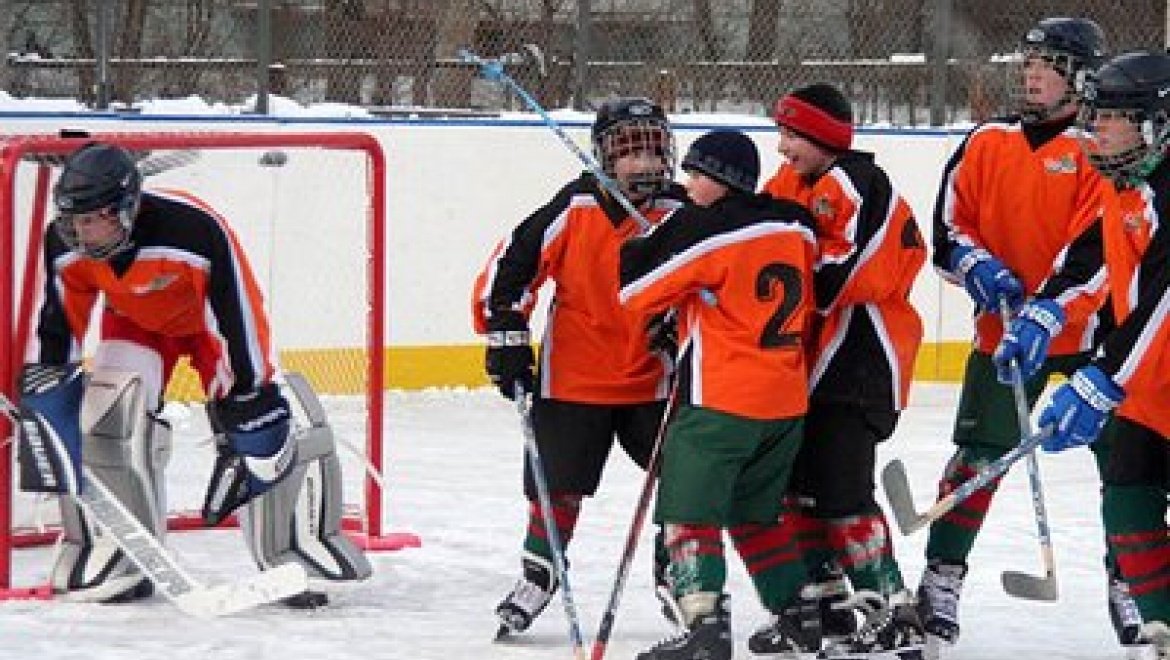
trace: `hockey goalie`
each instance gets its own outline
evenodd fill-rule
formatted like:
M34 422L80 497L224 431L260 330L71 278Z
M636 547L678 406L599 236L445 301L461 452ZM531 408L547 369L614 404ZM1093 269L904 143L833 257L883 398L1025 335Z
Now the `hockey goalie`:
M19 382L19 425L20 487L26 491L59 493L64 539L51 573L52 590L75 600L113 602L150 596L154 586L75 496L88 480L99 479L145 528L161 539L165 530L165 470L171 450L169 425L158 416L163 392L180 357L188 356L202 383L217 451L202 510L204 523L214 526L238 511L250 553L261 570L295 561L325 584L364 580L373 572L367 558L341 532L341 471L330 426L314 392L305 379L279 371L260 292L244 252L225 219L203 201L186 193L145 191L134 157L119 146L90 141L68 157L52 192L56 213L43 243L45 285L34 337L30 340ZM81 350L93 310L100 300L98 341L87 372L81 368ZM323 605L326 595L315 590L290 600L290 605Z

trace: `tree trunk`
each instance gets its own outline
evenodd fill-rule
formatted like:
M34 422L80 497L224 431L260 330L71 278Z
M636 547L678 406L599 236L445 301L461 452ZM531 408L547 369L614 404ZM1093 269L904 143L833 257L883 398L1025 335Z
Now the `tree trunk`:
M778 34L778 22L783 0L752 0L750 11L746 52L746 61L763 62L773 61L777 56L775 47ZM753 98L766 105L784 90L776 89L775 75L769 75L761 69L744 81L748 94ZM772 71L775 66L767 68Z
M474 43L479 13L478 3L471 0L448 0L443 3L436 2L436 40L432 56L434 62L457 57L458 50ZM437 66L431 85L431 95L434 105L440 107L470 107L470 87L473 71L468 67Z

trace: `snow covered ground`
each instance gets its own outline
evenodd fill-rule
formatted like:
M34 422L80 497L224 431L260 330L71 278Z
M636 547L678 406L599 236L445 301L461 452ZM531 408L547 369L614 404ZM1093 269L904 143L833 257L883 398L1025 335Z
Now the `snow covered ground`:
M375 556L375 578L334 598L331 606L311 613L267 606L239 616L207 622L191 619L159 598L120 607L16 600L0 604L0 658L117 660L143 658L173 660L315 659L446 660L479 658L526 660L572 658L563 610L558 598L527 634L507 645L490 641L497 625L491 610L516 579L525 508L518 492L524 445L513 407L491 390L394 393L389 397L387 520L392 531L410 531L422 536L423 547ZM1062 598L1053 605L1016 600L1002 592L998 577L1003 570L1039 571L1040 561L1024 472L1020 468L1007 479L975 552L962 606L963 639L947 658L963 660L1039 657L1055 660L1098 660L1125 657L1115 642L1106 616L1098 492L1089 454L1084 451L1041 458L1055 543ZM598 498L587 502L571 552L571 577L586 638L591 640L606 602L643 476L622 454L614 453ZM884 446L882 462L895 455L906 461L921 509L930 501L938 474L950 452L949 431L957 391L953 385L920 385L894 439ZM606 658L629 659L667 633L650 590L649 533L644 533ZM171 535L171 545L209 581L224 580L251 570L238 532L217 531ZM729 580L738 658L751 658L743 642L765 617L733 552ZM47 549L18 552L16 584L44 583L50 556ZM922 535L898 539L898 554L909 583L915 584L922 568ZM351 466L346 477L355 487L361 476Z

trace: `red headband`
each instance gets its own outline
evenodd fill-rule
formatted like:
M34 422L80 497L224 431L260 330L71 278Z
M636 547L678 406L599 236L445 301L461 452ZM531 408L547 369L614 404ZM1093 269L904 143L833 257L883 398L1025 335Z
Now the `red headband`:
M853 135L852 123L835 118L817 106L791 95L786 95L779 100L776 106L774 119L778 124L794 130L831 149L844 152L850 148Z

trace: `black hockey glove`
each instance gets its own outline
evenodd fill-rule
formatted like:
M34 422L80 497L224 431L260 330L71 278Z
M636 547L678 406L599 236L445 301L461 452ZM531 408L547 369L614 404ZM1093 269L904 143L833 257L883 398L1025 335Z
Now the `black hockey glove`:
M533 370L535 361L527 321L521 313L506 310L493 312L487 323L487 345L485 357L485 370L492 382L506 399L514 399L516 382L528 393L534 389L534 375Z
M648 347L650 351L662 353L672 361L676 358L678 350L678 329L677 316L674 310L669 310L651 318L646 327L648 339Z

